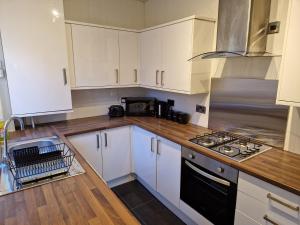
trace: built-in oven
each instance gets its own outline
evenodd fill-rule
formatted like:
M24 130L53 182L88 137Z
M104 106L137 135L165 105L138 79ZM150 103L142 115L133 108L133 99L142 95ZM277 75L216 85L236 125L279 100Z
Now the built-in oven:
M217 225L229 225L234 224L235 207L236 203L237 190L238 170L235 169L220 162L183 147L182 152L181 181L181 189L180 198L188 205L214 224Z

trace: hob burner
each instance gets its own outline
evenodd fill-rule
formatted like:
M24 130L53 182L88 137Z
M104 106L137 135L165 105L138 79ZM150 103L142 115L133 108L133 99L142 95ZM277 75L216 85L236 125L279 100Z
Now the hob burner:
M192 139L190 141L196 144L204 147L211 150L240 162L250 158L265 151L270 149L271 147L264 145L256 143L251 138L238 137L235 135L228 132L216 132L209 134L199 135Z

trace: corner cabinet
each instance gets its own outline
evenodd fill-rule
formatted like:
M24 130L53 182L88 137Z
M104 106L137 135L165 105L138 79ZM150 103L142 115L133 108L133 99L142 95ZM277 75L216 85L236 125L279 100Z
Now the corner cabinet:
M156 89L187 94L205 93L209 92L209 86L211 67L211 60L201 60L187 61L193 57L201 53L212 51L213 46L215 23L213 20L205 19L199 19L195 17L190 17L181 20L148 29L141 32L140 38L141 76L141 86Z
M126 126L100 131L92 132L70 136L68 139L81 155L85 159L98 175L102 177L106 181L111 181L118 178L131 174L131 136L130 127Z
M138 32L123 30L115 28L69 21L65 24L67 28L69 64L71 71L72 89L79 89L110 88L119 87L133 87L138 85L139 80Z
M277 103L279 104L296 106L300 106L300 92L299 88L300 80L300 70L299 59L300 45L299 41L300 37L300 28L299 24L300 18L300 0L289 0L289 8L287 21L287 25L285 39L282 62L280 72L278 94L277 99Z
M1 33L4 55L9 91L11 107L13 115L22 117L56 113L61 113L72 110L71 94L68 76L67 58L66 35L64 20L63 0L29 0L25 1L11 0L0 0L0 21Z
M165 24L143 30L129 30L125 29L71 21L66 21L68 42L69 65L71 73L72 89L114 88L119 87L142 87L186 94L208 93L210 84L211 60L203 60L187 61L191 58L196 55L213 50L215 26L215 21L207 18L200 19L193 16Z

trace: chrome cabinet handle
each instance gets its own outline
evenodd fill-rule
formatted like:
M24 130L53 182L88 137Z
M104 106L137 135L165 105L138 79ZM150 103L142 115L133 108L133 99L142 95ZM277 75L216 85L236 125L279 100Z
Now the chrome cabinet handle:
M157 140L157 155L161 155L161 152L159 150L159 146L160 140Z
M118 85L119 81L119 70L117 69L115 70L116 76L116 82Z
M158 78L159 74L159 70L156 70L156 85L159 85Z
M97 149L101 148L100 147L100 139L99 134L96 135L97 145Z
M164 86L164 75L165 71L161 71L161 86Z
M105 145L106 148L108 146L107 139L107 133L104 133Z
M220 178L216 177L201 170L196 167L189 162L187 161L185 161L185 163L188 167L196 172L201 175L207 178L216 182L224 185L229 187L230 186L230 182L227 181Z
M268 193L267 196L267 198L284 206L290 209L295 211L299 211L299 206L293 206L285 202L282 202L284 201L278 199L271 195L271 193Z
M67 85L67 77L66 68L64 68L62 69L63 73L64 85Z
M153 147L154 136L153 138L152 136L151 141L151 147L150 148L151 152L154 152Z
M134 69L134 73L135 77L134 82L137 83L137 78L138 80L137 75L137 69Z
M266 215L262 218L265 220L270 223L274 225L279 225L279 224L275 222L271 219L267 216L269 215Z

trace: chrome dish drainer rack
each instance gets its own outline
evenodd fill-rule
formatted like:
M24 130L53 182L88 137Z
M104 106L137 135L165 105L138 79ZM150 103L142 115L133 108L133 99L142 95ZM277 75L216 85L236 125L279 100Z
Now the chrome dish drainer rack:
M49 178L55 177L59 175L68 174L69 171L75 157L75 154L66 144L62 143L43 147L37 147L37 146L14 150L11 152L7 153L8 158L8 162L10 170L15 180L17 189L21 189L25 185L29 183L35 182Z

